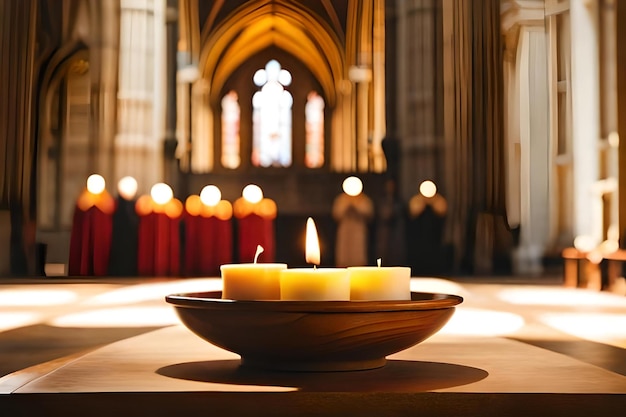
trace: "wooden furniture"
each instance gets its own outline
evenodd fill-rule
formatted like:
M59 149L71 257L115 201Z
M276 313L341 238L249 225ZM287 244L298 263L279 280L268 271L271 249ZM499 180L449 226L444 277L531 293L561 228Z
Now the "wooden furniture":
M61 415L119 416L124 415L304 416L323 415L387 416L406 415L448 416L454 415L507 416L549 415L554 416L622 416L626 409L626 377L557 353L507 338L437 334L421 344L390 356L386 367L372 370L347 372L267 372L239 368L239 357L203 341L180 324L117 342L85 354L25 369L0 379L0 411L6 416Z
M577 287L582 286L591 289L602 290L602 271L599 262L595 262L587 258L589 254L572 247L567 247L562 252L562 256L564 260L564 285L568 287ZM607 288L610 290L615 284L621 273L620 267L622 262L626 261L626 250L619 249L614 252L602 255L601 260L605 260L607 264L606 274L607 278Z

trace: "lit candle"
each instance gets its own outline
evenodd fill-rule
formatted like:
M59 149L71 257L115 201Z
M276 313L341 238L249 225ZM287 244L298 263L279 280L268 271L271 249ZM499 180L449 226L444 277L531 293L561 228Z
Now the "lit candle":
M135 209L139 217L138 232L138 249L137 264L138 274L144 276L178 276L180 272L180 223L183 212L183 206L180 200L174 198L173 191L170 186L164 183L158 183L151 186L150 195L142 195L135 204Z
M258 257L263 251L263 247L258 245L254 260L254 263L234 264L225 264L220 267L223 286L222 298L236 300L280 300L280 292L279 275L280 271L286 269L288 265L281 263L257 263Z
M201 191L199 195L190 195L185 202L184 225L184 233L185 245L184 256L185 274L191 276L220 276L220 265L232 263L232 205L227 201L221 199L221 192L216 185L207 185Z
M250 259L254 255L257 244L261 244L264 248L264 259L270 262L274 262L275 256L275 227L274 222L277 215L277 205L272 199L263 197L263 192L260 187L254 184L250 184L243 188L241 197L236 200L233 205L233 215L237 219L238 241L238 255L240 260L245 259Z
M113 214L115 210L115 200L105 189L106 184L104 178L96 173L88 177L85 190L80 194L74 211L70 241L68 271L70 275L108 275L113 218Z
M306 234L306 262L314 265L313 269L302 268L286 269L280 272L280 292L281 300L323 301L340 300L346 301L350 299L350 281L347 268L316 268L320 263L320 253L318 235L313 221L310 217L307 221Z
M350 275L351 287L351 300L373 300L377 301L386 300L408 300L411 298L410 289L410 267L381 267L381 260L378 258L378 267L372 267L361 266L357 267L348 267Z

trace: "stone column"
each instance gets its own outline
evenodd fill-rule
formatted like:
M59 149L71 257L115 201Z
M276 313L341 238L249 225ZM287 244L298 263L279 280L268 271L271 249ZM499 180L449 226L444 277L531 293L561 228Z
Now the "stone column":
M178 171L176 155L177 140L176 136L177 114L176 108L177 104L177 54L178 32L178 0L167 0L166 11L167 44L166 83L166 118L165 135L163 143L164 167L163 172L164 181L172 186L174 190L179 189L178 185Z
M589 235L598 245L602 240L602 217L595 213L591 204L593 184L599 179L599 143L600 135L599 94L600 88L599 79L598 18L597 1L579 0L570 0L571 31L571 55L572 69L571 73L572 111L572 118L573 196L573 228L574 236Z
M504 68L505 96L504 104L507 163L507 218L511 227L520 227L520 241L513 254L513 268L515 273L526 274L536 274L542 271L542 258L549 241L550 201L549 196L556 193L550 180L551 153L549 133L548 58L545 22L544 2L539 0L531 1L510 0L502 3L501 25L505 40Z
M0 138L0 230L0 275L32 275L37 272L35 250L36 210L34 197L36 187L35 170L35 120L33 116L36 112L35 88L36 72L36 43L38 2L14 0L0 1L0 63Z

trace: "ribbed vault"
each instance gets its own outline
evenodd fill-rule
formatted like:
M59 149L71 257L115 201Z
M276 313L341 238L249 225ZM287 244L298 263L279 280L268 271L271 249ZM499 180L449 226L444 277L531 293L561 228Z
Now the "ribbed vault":
M336 99L335 89L338 80L345 79L346 74L344 54L340 39L326 21L316 16L309 10L295 3L267 1L269 2L248 2L235 10L215 28L206 28L201 42L203 46L200 58L202 77L210 82L211 101L219 99L213 95L219 94L221 87L232 73L250 57L271 46L277 47L291 54L305 64L315 76L322 87L329 104L333 106Z

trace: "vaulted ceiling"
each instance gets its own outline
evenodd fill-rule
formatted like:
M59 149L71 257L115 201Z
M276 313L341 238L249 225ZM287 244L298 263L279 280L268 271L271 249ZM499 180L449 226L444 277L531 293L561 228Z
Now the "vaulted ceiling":
M199 66L204 78L211 81L212 91L216 91L239 66L251 57L270 47L277 47L291 54L307 66L320 83L329 102L334 102L337 82L347 77L346 36L346 29L357 14L354 9L359 6L359 2L353 1L307 0L303 1L287 0L268 0L230 1L201 2L197 3L199 20Z

